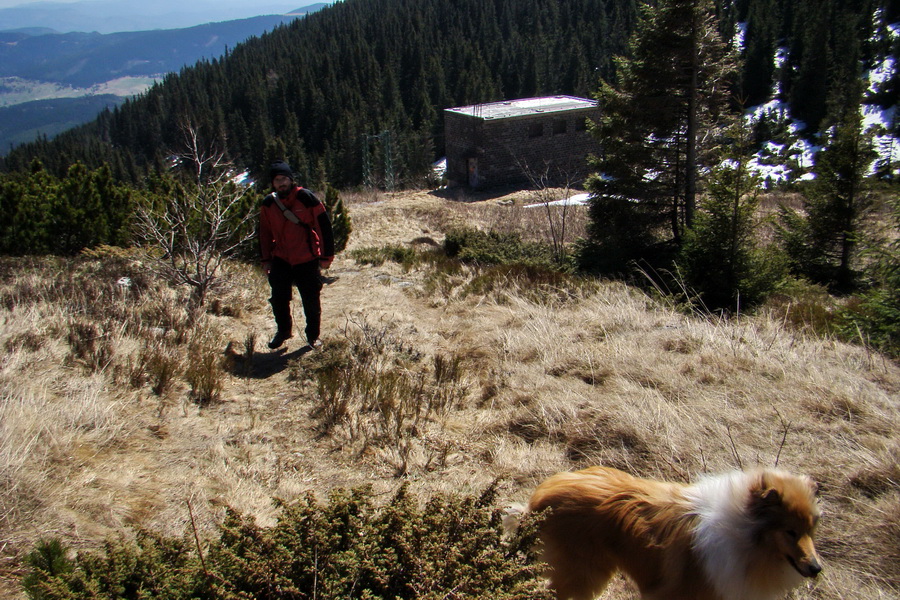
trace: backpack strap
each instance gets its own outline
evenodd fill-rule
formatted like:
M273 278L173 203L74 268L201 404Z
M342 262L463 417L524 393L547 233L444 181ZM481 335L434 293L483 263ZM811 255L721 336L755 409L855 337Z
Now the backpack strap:
M309 233L309 238L310 250L314 256L319 257L322 255L321 244L318 234L316 230L300 220L294 212L286 208L276 193L273 192L269 197L273 199L276 204L282 212L285 218L292 223L306 228ZM314 199L316 197L310 193Z
M270 194L270 196L274 201L282 212L285 218L289 221L295 224L300 224L300 221L296 214L292 211L286 208L285 206L278 197L277 193Z

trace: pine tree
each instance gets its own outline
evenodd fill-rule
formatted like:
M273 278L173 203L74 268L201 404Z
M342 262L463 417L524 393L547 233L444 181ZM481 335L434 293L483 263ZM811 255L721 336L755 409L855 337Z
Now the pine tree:
M0 248L0 252L14 255L75 254L86 248L104 244L122 245L128 242L130 221L133 210L132 191L113 181L111 171L107 166L91 172L79 162L73 164L64 178L60 180L47 173L40 161L34 160L29 174L0 175Z

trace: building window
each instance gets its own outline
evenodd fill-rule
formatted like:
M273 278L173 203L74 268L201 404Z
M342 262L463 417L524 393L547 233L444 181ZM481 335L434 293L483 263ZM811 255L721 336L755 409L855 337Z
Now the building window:
M565 134L567 131L567 124L565 120L557 120L553 122L553 135Z
M543 123L534 123L529 125L528 132L528 138L534 138L541 137L543 134Z
M586 131L587 129L587 118L580 118L576 120L576 131Z

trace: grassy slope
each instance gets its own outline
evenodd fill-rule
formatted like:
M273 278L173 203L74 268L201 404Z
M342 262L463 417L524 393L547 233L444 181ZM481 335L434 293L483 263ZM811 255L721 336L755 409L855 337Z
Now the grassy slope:
M504 477L503 500L523 502L539 480L556 471L602 462L648 476L685 480L701 472L778 462L781 467L812 475L822 486L825 512L819 543L828 567L816 586L796 592L795 598L897 598L900 557L900 448L897 417L900 367L861 348L801 336L764 317L725 322L685 317L617 283L606 283L567 302L535 305L512 280L504 293L462 296L453 284L472 280L465 270L437 292L426 291L427 269L404 272L398 265L364 266L339 256L324 294L326 348L375 332L421 358L411 367L426 369L435 354L456 356L464 367L465 400L421 430L408 455L409 479L416 491L478 492L495 477ZM318 358L300 354L296 337L283 354L263 351L271 329L265 281L257 271L238 268L216 304L231 316L206 316L207 339L222 350L230 339L240 351L256 335L252 376L227 376L221 401L201 409L189 400L183 383L161 396L126 383L136 368L140 340L124 330L109 333L114 357L109 368L92 374L70 356L65 324L73 318L71 299L46 303L38 291L49 281L22 273L0 273L0 343L5 348L0 371L0 596L14 598L18 559L40 536L60 536L76 547L89 547L129 526L148 526L179 536L189 531L188 500L204 532L212 531L226 504L255 515L261 524L274 520L273 496L289 499L307 491L371 482L377 491L391 492L399 486L397 449L363 442L360 428L338 427L323 437L312 413L317 389L303 375ZM490 201L462 204L424 193L347 199L355 227L351 248L437 240L454 223L541 230L541 215ZM120 303L146 317L180 310L179 292L151 286L140 300L123 293ZM627 584L619 579L607 598L634 598Z

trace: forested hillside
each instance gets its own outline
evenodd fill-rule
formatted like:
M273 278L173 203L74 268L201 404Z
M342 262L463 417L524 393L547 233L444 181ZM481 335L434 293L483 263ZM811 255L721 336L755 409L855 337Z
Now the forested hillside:
M558 3L545 0L513 0L450 2L446 0L359 0L344 2L240 46L221 60L203 63L170 77L139 99L56 142L26 146L11 154L6 164L13 169L23 168L38 155L52 171L59 172L76 156L92 165L109 160L117 176L133 180L180 141L180 129L188 122L210 135L226 136L233 159L256 169L270 157L284 152L302 173L323 155L330 177L343 184L360 180L360 139L362 135L392 129L407 173L423 172L440 144L440 109L458 104L560 91L587 94L595 87L598 75L611 76L611 55L621 51L635 16L635 2L620 0L590 0Z
M443 150L441 109L464 104L553 93L589 95L598 90L600 79L615 81L613 57L624 53L639 10L637 0L348 0L239 46L220 60L203 62L169 77L141 97L51 142L41 141L15 149L4 162L5 170L26 170L37 156L51 172L61 177L74 159L93 167L109 162L115 178L137 183L180 144L184 128L191 125L211 141L226 143L230 159L255 172L272 157L285 155L304 177L323 169L331 183L357 185L362 179L362 146L365 135L391 130L395 166L407 180L423 174ZM879 60L898 51L885 26L900 15L896 0L721 0L717 3L723 37L732 41L740 31L743 51L742 84L734 99L748 106L766 100L776 84L793 115L808 125L807 134L818 132L842 103L859 101L848 96L848 82L856 81ZM888 106L896 102L896 76L875 99ZM781 53L784 58L777 69L775 55Z

